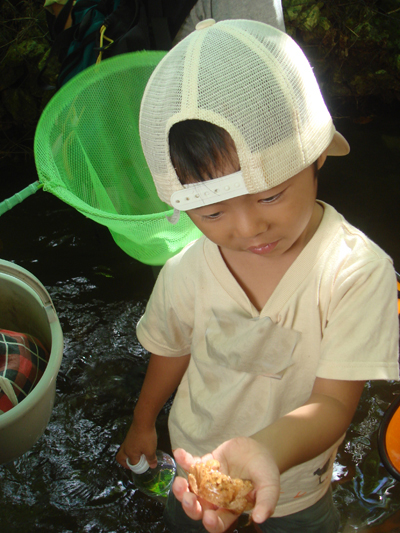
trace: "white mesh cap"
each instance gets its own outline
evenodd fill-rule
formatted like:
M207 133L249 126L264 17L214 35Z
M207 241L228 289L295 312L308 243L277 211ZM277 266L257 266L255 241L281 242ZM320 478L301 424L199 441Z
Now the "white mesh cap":
M242 172L236 177L243 181L232 188L231 197L241 194L262 192L280 184L315 162L328 146L328 155L345 155L350 151L346 140L336 131L309 63L299 46L286 34L264 23L246 20L229 20L216 23L210 19L198 24L196 30L175 46L156 67L146 87L141 106L139 129L143 150L161 200L181 210L194 208L190 202L186 208L170 199L175 192L189 190L193 185L181 185L170 158L168 135L174 123L190 119L204 120L224 128L231 136L236 146ZM222 200L217 193L201 200L201 206ZM209 181L194 185L198 190L211 186ZM211 180L214 185L224 177ZM223 199L230 197L228 192Z

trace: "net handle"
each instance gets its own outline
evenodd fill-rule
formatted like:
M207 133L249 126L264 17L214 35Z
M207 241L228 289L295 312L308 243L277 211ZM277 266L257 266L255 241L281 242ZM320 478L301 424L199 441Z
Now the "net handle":
M0 203L0 216L20 203L24 200L38 191L38 190L44 186L38 180L25 188L11 197L7 199Z

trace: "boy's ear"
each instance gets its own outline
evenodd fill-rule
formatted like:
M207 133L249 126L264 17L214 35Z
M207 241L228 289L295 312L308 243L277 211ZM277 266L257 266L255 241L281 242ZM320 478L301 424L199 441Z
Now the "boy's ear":
M326 160L327 157L328 147L319 157L317 161L317 166L318 170L320 170L324 164Z

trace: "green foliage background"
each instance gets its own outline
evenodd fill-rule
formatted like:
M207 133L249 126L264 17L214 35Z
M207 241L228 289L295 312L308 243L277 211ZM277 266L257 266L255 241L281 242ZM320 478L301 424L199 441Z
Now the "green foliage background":
M331 0L323 2L317 2L309 0L283 0L287 31L302 47L313 65L325 96L329 100L347 98L358 107L367 97L377 97L387 104L400 99L400 0Z
M314 68L324 95L333 114L347 113L365 115L373 112L376 100L386 105L400 102L400 0L330 0L318 2L314 0L282 0L287 31L302 47ZM32 153L32 143L36 124L44 107L55 91L45 91L38 85L37 78L50 49L50 38L42 0L4 0L0 5L0 159L6 157L19 157ZM46 73L46 80L54 83L57 71L57 62L52 62Z

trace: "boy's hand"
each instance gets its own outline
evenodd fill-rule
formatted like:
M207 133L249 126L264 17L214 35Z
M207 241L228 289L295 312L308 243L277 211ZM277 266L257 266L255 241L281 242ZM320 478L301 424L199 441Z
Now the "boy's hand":
M156 452L157 444L157 436L155 426L147 427L141 427L136 423L134 419L122 444L116 456L117 462L126 468L129 468L126 462L127 457L131 465L134 465L138 463L142 454L145 455L150 467L154 468L157 464Z
M188 366L190 359L190 354L178 357L167 357L151 354L142 389L137 403L135 407L133 420L126 437L117 454L116 459L121 465L127 468L126 459L133 465L138 463L141 455L145 455L150 467L157 467L157 461L156 457L157 439L155 425L158 414L165 403L178 386Z
M189 471L192 464L200 460L204 462L210 459L215 459L219 461L221 466L220 471L234 478L249 479L253 482L255 489L250 496L255 500L255 506L252 512L252 517L255 523L262 523L273 513L279 497L280 485L280 474L278 469L267 449L263 446L250 438L240 437L225 442L211 453L197 459L182 449L175 450L174 455L176 460L183 469ZM198 497L190 491L186 479L177 476L173 485L173 492L177 499L182 502L183 508L188 516L195 520L202 520L204 527L211 533L221 533L227 530L232 523L237 519L237 515L226 509L218 508Z

